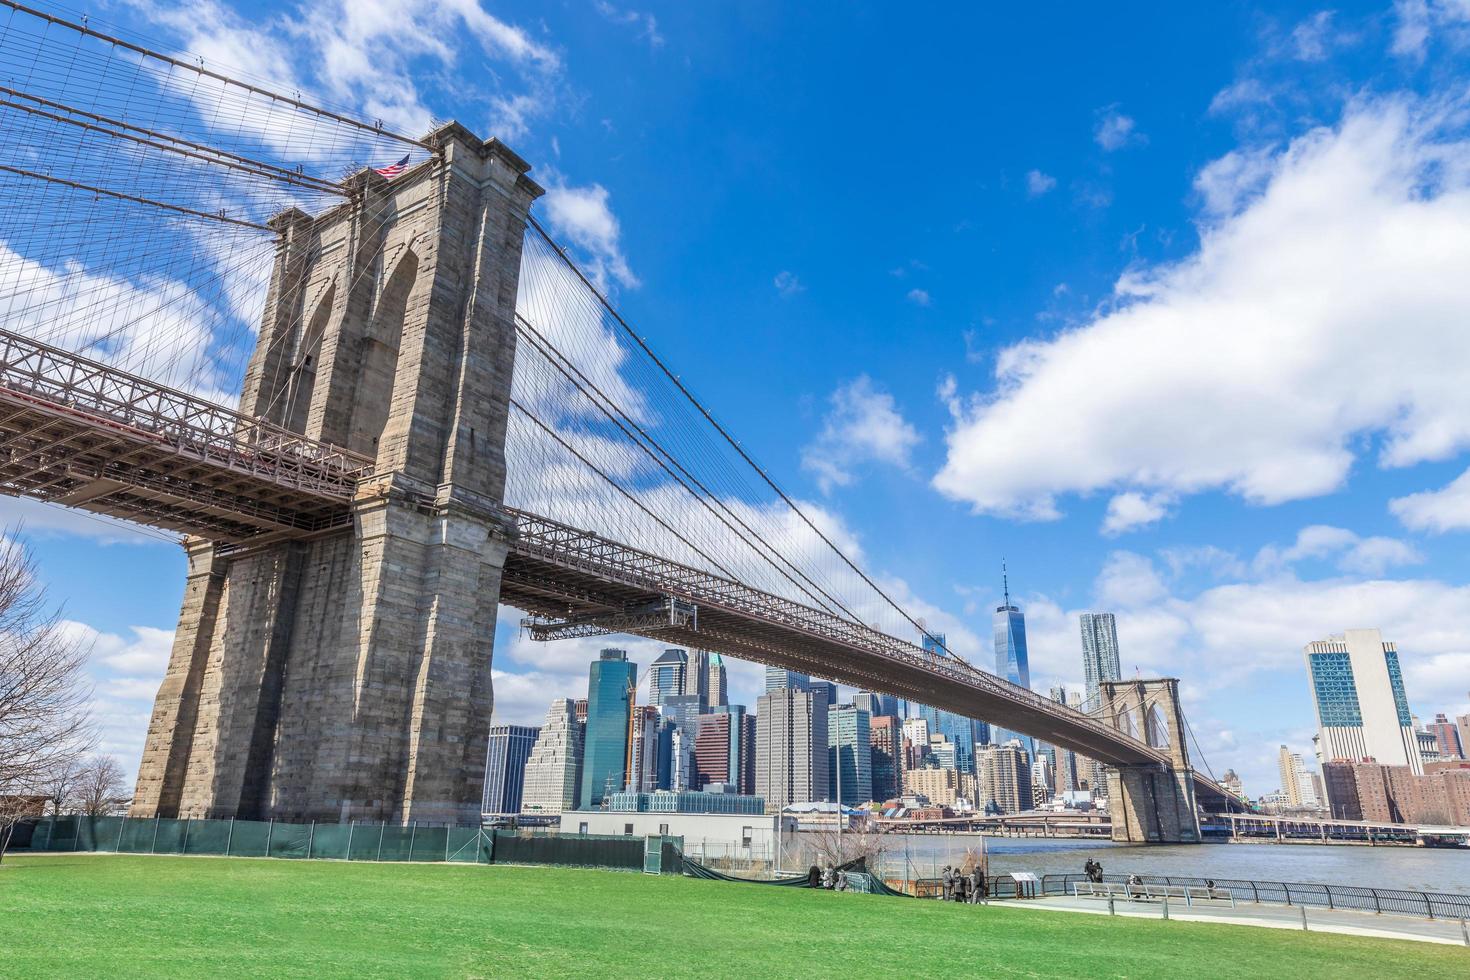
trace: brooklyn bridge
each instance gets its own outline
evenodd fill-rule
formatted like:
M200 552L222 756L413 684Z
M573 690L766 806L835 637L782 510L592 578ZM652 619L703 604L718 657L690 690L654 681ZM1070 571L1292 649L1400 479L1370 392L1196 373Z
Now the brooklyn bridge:
M531 166L504 144L448 121L417 137L5 0L0 79L0 490L185 535L189 572L169 666L152 711L133 815L476 823L492 700L491 663L498 606L522 610L527 634L540 640L623 632L799 671L989 721L1106 764L1116 834L1132 840L1197 841L1197 811L1239 805L1191 763L1187 725L1173 679L1105 684L1102 702L1079 712L976 668L951 650L920 648L921 622L819 512L792 498L617 311L595 270L582 270L537 220ZM405 167L373 169L407 154Z

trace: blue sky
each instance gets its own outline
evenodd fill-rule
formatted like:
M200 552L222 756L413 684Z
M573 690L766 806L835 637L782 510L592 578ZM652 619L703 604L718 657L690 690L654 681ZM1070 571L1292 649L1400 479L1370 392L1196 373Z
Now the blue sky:
M537 211L610 288L620 309L786 487L835 516L860 542L868 567L903 585L961 655L986 666L1003 556L1028 620L1034 686L1080 682L1079 611L1117 611L1124 672L1181 676L1189 715L1212 769L1237 768L1253 795L1274 789L1277 744L1308 753L1314 724L1300 648L1332 631L1375 624L1400 645L1411 703L1420 717L1470 710L1470 383L1470 142L1470 12L1460 3L1055 5L955 12L946 5L847 5L518 3L483 0L174 6L159 0L113 1L93 13L170 48L289 85L412 133L449 117L514 146L550 191ZM178 609L184 563L178 546L73 515L4 501L7 517L24 516L46 576L77 630L92 634L106 748L134 764ZM518 640L506 613L497 644L497 720L536 723L551 693L580 694L595 643L536 646ZM758 670L738 668L733 694L753 703ZM626 643L646 667L653 645Z

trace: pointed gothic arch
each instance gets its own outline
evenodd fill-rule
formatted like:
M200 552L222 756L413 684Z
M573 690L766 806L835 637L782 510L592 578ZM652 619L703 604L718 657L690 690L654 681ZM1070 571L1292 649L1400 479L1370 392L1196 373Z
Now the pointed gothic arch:
M356 405L347 441L349 449L376 457L381 437L387 424L397 380L399 354L408 302L417 280L419 259L413 248L407 248L400 257L377 300L363 344Z
M1153 704L1147 709L1146 718L1146 741L1148 745L1158 748L1168 748L1170 744L1168 726L1159 704Z
M295 432L304 432L313 396L322 342L335 304L336 286L335 280L318 301L315 310L300 337L298 352L292 367L292 375L289 379L281 417L286 428Z

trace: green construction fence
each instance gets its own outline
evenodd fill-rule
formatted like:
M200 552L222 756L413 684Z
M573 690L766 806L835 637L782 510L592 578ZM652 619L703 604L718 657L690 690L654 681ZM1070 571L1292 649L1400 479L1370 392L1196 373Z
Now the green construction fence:
M30 851L81 851L144 854L204 855L366 861L538 864L620 869L673 874L683 873L682 838L587 835L496 829L386 824L291 823L272 821L62 816L36 821L30 840Z

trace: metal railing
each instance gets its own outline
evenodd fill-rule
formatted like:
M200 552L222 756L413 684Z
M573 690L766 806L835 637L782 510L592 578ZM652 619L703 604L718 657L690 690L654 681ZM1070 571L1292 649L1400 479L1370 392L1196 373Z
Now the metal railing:
M277 482L315 493L349 500L359 480L371 474L373 462L339 447L304 436L10 331L0 329L0 387L14 397L47 409L81 417L101 428L157 440L187 455L234 469L268 475Z
M870 627L722 577L660 557L529 512L508 508L518 530L512 549L602 578L659 594L667 594L777 626L824 641L838 643L932 673L1015 704L1020 704L1087 731L1091 736L1141 760L1168 764L1167 754L1100 721L956 659L944 657Z
M1204 887L1212 881L1215 888L1231 891L1236 901L1423 916L1427 918L1456 920L1470 917L1470 895L1348 885L1281 882L1177 876L1138 875L1143 884ZM1083 874L1051 874L1042 876L1040 892L1044 896L1071 896L1073 883L1088 881ZM1122 884L1128 882L1129 875L1103 875L1103 881Z

